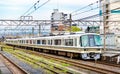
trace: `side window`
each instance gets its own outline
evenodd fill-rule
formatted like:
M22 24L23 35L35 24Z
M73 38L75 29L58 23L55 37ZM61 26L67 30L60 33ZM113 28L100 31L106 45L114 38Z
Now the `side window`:
M49 42L52 40L48 40L48 45L52 44Z
M42 40L42 44L46 44L46 40Z
M27 45L28 44L28 40L26 40Z
M32 44L32 40L30 40L30 44Z
M65 39L65 45L68 46L73 46L73 39Z
M89 44L88 36L87 35L81 36L80 42L81 40L81 46L85 47L90 45Z
M41 44L41 41L39 40L37 40L37 44Z
M22 43L22 40L20 40L20 43Z
M89 38L89 46L95 46L94 35L89 35L88 38L89 36L88 40Z
M94 35L95 43L95 45L100 46L98 45L102 45L101 41L101 37L98 35Z
M61 45L61 39L58 39L54 40L55 44L56 45Z
M22 45L24 43L22 39Z
M25 40L23 40L24 45L25 44ZM17 42L16 41L16 43L17 43Z
M52 44L52 39L51 41L51 46Z

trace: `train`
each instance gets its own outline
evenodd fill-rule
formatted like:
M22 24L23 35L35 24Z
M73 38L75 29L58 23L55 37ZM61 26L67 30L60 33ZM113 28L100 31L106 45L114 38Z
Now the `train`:
M62 54L60 53L62 52L66 54L64 55L71 56L70 53L74 54L76 57L76 55L80 57L80 58L85 60L92 59L99 59L101 58L101 54L103 49L102 47L101 36L99 34L93 33L78 33L80 34L75 34L63 35L49 36L45 36L30 38L26 38L10 39L6 39L5 43L8 45L21 46L34 47L37 51L42 50L42 51L51 52L52 50L52 53Z

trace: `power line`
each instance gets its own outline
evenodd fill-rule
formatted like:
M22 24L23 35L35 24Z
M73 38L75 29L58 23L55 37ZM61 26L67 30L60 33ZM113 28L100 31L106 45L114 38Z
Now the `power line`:
M22 16L23 16L27 13L33 8L34 8L36 4L40 2L40 0L38 0L38 1L34 3L34 5L29 8Z
M47 1L40 5L41 6L36 7L36 5L37 3L34 4L34 9L36 9L32 11L25 16L27 16L31 14L37 10L41 7L48 3L50 0L47 0Z
M100 6L98 8L98 6L94 8L81 12L71 15L74 16L84 13L89 12L96 9L106 6L104 5ZM108 3L109 5L115 3L120 2L118 1L114 1L116 2ZM80 10L79 9L79 11L80 11Z
M97 1L95 2L83 7L72 12L70 13L72 14L84 9L93 5L99 2Z
M99 17L100 15L101 14L96 14L91 16L90 16L79 19L77 20L82 20L91 18L95 17ZM116 8L112 10L120 9L120 7ZM109 16L113 14L110 14L110 13L111 11L108 12L109 14L107 14L108 15L109 15ZM103 15L107 15L106 14L105 14L106 12L104 12L102 14Z
M40 4L40 0L39 0L35 3L34 4L34 5L29 8L22 16L28 16L43 6L49 2L51 0L48 0L39 6L37 8L36 6L39 2ZM34 8L34 10L32 12L31 10ZM21 25L18 25L15 29L19 26ZM31 12L30 13L30 11L31 11ZM24 20L24 19L23 18L23 20Z

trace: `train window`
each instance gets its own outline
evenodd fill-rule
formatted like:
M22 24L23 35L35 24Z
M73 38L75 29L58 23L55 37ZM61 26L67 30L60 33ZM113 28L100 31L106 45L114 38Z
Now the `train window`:
M26 40L27 45L28 44L28 40Z
M96 46L100 46L102 44L101 41L101 37L98 35L94 35L95 43Z
M26 40L24 41L25 43L26 45Z
M20 40L20 43L22 43L22 40Z
M23 40L21 40L21 43L23 43Z
M89 38L89 46L94 46L95 44L94 39L94 35L90 35L88 36Z
M42 44L46 44L46 40L42 40Z
M32 44L32 40L30 40L30 44Z
M29 41L28 39L28 43L29 45Z
M50 45L50 40L48 40L48 45Z
M73 46L73 39L65 39L65 45L68 46Z
M101 37L98 35L83 35L85 36L81 36L80 40L81 42L81 46L85 47L88 46L92 47L93 46L101 46Z
M39 40L37 40L37 44L41 44L41 41Z
M25 43L25 40L22 41Z
M61 39L57 39L55 40L54 41L55 45L61 45Z
M89 40L88 41L88 36L86 35L82 36L81 37L81 41L80 39L81 43L81 46L86 47L84 46L89 46L88 42Z
M52 44L52 39L51 41L51 46Z

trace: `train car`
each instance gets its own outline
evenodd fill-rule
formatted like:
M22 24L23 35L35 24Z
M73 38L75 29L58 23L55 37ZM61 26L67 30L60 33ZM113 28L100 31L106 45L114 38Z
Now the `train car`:
M49 36L44 37L28 38L12 39L7 39L5 43L7 44L16 45L24 45L41 47L47 47L52 48L50 49L54 51L52 52L56 51L55 52L57 51L58 52L60 51L68 53L75 53L79 54L80 58L85 59L85 60L88 59L100 59L101 57L102 50L101 43L101 38L99 34L91 33L83 33L79 34L67 35Z
M111 49L120 50L120 33L107 33L105 39L106 44L106 48L110 50L110 49L113 50ZM103 43L104 41L104 34L101 34L102 44L103 45L105 44Z

